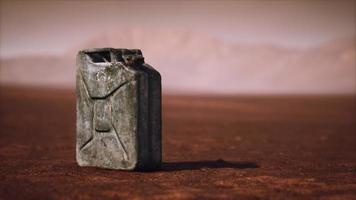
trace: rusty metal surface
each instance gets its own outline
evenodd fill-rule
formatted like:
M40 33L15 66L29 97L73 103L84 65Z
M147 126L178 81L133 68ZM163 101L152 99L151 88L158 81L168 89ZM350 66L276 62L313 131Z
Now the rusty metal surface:
M148 171L158 168L161 164L162 157L161 144L161 78L159 73L146 63L140 50L119 49L109 48L97 48L95 49L87 49L79 51L77 55L76 72L76 158L78 165L112 169Z

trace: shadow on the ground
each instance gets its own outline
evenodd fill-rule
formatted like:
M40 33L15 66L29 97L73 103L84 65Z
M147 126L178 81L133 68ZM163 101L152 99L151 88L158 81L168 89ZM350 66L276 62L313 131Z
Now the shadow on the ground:
M171 171L192 170L198 170L204 168L216 169L217 168L229 168L240 169L255 168L259 168L258 164L254 162L239 162L227 161L220 159L213 161L197 161L177 162L163 162L162 165L161 170L164 171Z

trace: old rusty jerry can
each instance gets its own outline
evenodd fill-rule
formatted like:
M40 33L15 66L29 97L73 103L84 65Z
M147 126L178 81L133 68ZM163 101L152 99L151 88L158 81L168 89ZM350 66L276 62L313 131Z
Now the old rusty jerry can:
M76 129L76 155L77 163L81 166L92 166L111 169L134 170L151 170L156 169L160 166L162 154L161 135L161 78L159 73L150 66L144 63L144 59L140 50L136 50L105 48L98 49L88 49L79 51L77 58L76 81L76 94L77 98L76 105L77 116Z

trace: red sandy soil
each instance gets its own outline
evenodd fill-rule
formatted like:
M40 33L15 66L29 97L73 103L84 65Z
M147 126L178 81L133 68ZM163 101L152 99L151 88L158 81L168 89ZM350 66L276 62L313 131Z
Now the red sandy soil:
M79 167L75 160L75 96L72 90L26 89L1 87L0 106L0 199L236 199L240 198L249 199L356 199L356 111L355 96L254 96L220 97L198 96L163 96L163 154L164 162L161 170L153 172L131 172Z

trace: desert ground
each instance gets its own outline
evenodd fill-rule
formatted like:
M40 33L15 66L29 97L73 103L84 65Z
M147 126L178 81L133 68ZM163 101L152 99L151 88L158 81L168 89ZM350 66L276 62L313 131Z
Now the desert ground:
M356 199L356 97L347 95L337 96L230 96L181 96L163 95L163 163L161 169L153 172L131 172L79 167L75 160L75 97L74 90L7 87L1 86L0 91L0 199L239 199Z

